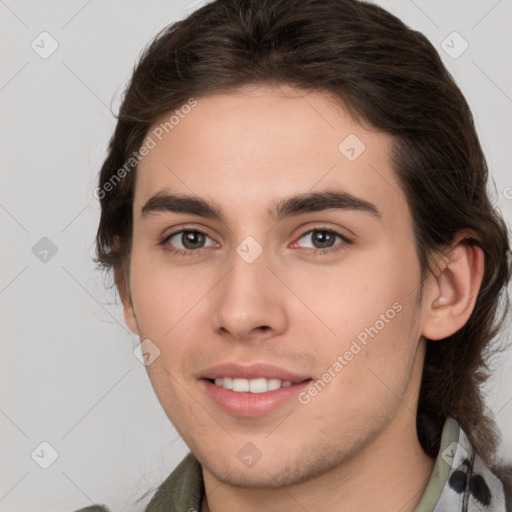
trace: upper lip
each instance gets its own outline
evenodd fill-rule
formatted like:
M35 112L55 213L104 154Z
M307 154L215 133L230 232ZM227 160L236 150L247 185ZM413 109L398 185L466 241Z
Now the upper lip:
M227 363L218 364L207 369L200 375L200 378L209 379L221 378L225 377L250 379L261 378L270 378L279 379L283 381L301 382L310 379L311 377L299 374L271 364L260 363L249 365L243 365L232 362L225 362Z

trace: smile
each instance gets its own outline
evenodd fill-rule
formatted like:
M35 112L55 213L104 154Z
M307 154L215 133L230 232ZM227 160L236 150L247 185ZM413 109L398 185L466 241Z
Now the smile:
M251 379L237 378L223 378L209 379L203 378L198 380L200 387L205 395L220 411L237 417L256 418L268 415L275 411L298 403L297 396L311 384L312 379L297 382L287 381L271 378L255 378Z

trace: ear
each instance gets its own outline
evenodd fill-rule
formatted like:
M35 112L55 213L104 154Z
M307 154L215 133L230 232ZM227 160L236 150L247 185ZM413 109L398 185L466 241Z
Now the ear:
M445 338L455 333L465 325L472 313L483 278L484 268L484 254L481 248L473 244L467 237L463 238L459 236L456 242L451 245L448 254L441 256L438 262L438 270L433 278L426 296L424 321L421 334L428 339L437 340Z
M139 331L131 298L128 272L121 266L114 267L114 277L117 288L118 289L123 306L125 322L134 334L139 335Z

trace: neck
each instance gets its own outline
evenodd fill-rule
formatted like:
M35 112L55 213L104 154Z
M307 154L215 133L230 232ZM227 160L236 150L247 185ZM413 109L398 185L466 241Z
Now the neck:
M229 486L216 479L214 475L203 468L203 474L205 489L201 512L235 511L240 512L273 511L303 512L307 510L317 510L319 505L324 509L339 512L362 510L369 512L413 512L421 498L432 472L435 460L427 456L423 451L417 437L415 419L408 408L403 406L392 421L379 435L349 460L344 460L332 470L310 480L284 488L274 489L254 489Z

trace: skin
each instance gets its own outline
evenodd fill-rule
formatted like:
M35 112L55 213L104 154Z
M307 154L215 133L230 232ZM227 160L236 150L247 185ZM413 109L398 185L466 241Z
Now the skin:
M148 338L160 349L160 356L147 367L151 383L166 414L202 465L206 494L201 511L296 511L326 509L341 511L414 511L430 477L434 461L424 453L417 439L415 416L425 350L425 338L444 339L464 325L472 311L483 272L483 251L464 243L463 233L447 253L436 258L437 270L427 279L422 303L417 304L421 273L414 244L411 213L391 165L389 136L353 121L345 110L324 94L261 85L234 93L197 98L198 103L139 164L133 208L133 241L128 273L115 269L127 324L142 340ZM266 362L319 379L365 328L372 326L397 302L401 309L306 406L294 398L266 417L246 418L225 413L201 391L197 376L209 366L230 360L243 364ZM322 190L336 186L377 206L381 219L361 211L331 209L303 214L276 222L266 215L272 203L293 194ZM141 209L148 199L161 190L198 196L217 203L226 216L226 223L191 214L163 212L142 216ZM202 248L190 249L185 257L171 254L160 243L165 236L184 228L204 231L207 235ZM307 231L331 229L351 238L351 245L335 238L338 251L325 255L312 253L314 249L324 250ZM367 147L355 161L349 161L337 147L350 134L355 134ZM248 264L235 249L249 235L264 249L260 256ZM236 453L250 441L262 455L253 467L245 467ZM174 248L185 249L181 235L172 238Z

